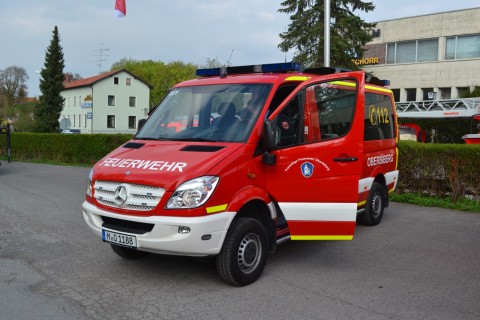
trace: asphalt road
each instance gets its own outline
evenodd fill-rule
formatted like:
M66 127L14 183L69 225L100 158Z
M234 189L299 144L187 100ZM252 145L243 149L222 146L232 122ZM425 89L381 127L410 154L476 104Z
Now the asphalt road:
M82 218L81 209L89 169L39 164L3 162L0 168L0 319L277 319L449 319L480 319L480 214L467 213L392 203L379 226L373 227L358 226L354 240L346 242L289 242L279 247L277 253L270 256L262 277L252 285L240 288L228 286L219 279L211 262L182 257L151 255L141 260L127 261L116 256L107 245L89 231Z

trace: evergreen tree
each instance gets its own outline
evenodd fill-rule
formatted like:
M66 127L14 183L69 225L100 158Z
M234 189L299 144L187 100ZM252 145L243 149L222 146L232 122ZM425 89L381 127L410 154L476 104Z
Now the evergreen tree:
M278 10L284 13L292 14L290 18L291 22L286 32L280 34L281 42L278 47L284 52L294 49L298 50L292 60L302 63L303 67L323 66L324 62L324 0L286 0L280 4L284 7ZM331 65L351 69L359 69L351 60L362 56L364 52L363 46L372 40L371 29L375 27L375 23L367 23L352 12L359 10L367 12L372 11L375 7L372 2L366 2L359 0L331 0L330 7L330 55Z
M44 66L41 71L40 87L41 95L39 98L39 102L35 109L35 132L60 132L59 119L63 106L64 99L60 94L63 89L64 73L64 59L59 37L57 25L55 26L51 42L46 52Z

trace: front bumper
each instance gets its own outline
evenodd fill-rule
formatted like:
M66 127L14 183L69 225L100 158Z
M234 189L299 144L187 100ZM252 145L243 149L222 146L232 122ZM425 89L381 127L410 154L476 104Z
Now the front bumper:
M136 236L138 249L144 251L164 254L194 256L205 256L219 254L229 226L235 215L235 212L225 212L199 217L184 217L158 216L141 217L118 214L100 209L85 200L82 206L85 221L92 231L100 237L102 236L102 227L103 222L102 217L108 217L117 219L143 223L153 224L153 229L143 234L139 234L124 232L123 233ZM178 233L179 226L185 226L190 228L190 232L185 234ZM202 240L202 235L211 235L210 240ZM105 229L118 232L118 230L103 227Z

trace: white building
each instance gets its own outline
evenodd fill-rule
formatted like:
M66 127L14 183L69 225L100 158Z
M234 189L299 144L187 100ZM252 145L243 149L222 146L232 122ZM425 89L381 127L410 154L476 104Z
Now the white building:
M120 70L105 73L95 76L66 83L61 94L64 99L64 106L60 118L60 128L71 132L88 133L136 133L139 119L146 119L149 111L149 95L151 86L131 73L125 70Z
M476 86L480 86L480 8L469 9L425 15L378 22L373 32L374 38L366 47L367 51L361 59L356 60L363 70L371 72L380 79L388 79L391 83L390 88L393 90L396 102L453 99L459 98L463 92L469 91Z

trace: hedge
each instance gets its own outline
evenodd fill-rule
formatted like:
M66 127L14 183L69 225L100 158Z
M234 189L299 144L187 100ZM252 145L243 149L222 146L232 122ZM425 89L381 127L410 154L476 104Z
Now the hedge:
M454 201L465 194L475 199L480 199L480 145L452 144L424 144L413 142L401 141L399 145L399 164L400 176L396 192L400 194L411 193L444 197L449 195ZM13 133L11 138L12 150L12 160L21 161L41 161L91 165L111 151L132 138L132 135L124 134L113 135L99 134L91 135L69 134L49 134ZM6 140L4 134L0 138L0 146L3 152L2 157L6 158Z
M413 193L424 195L440 196L441 197L450 196L453 201L466 194L473 198L478 200L480 197L480 145L452 144L424 144L413 142L402 141L399 145L399 166L400 176L397 189L397 193Z
M50 134L28 133L12 133L11 138L11 156L12 160L23 161L39 161L78 164L93 164L107 154L133 137L131 134L118 134L114 135L98 134L89 135L75 134ZM2 158L6 158L6 140L4 135L0 137L0 147L2 151Z

